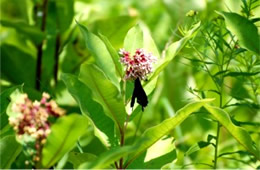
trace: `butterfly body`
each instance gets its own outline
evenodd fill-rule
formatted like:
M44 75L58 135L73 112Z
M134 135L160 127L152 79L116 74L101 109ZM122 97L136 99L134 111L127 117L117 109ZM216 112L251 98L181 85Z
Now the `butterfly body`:
M135 103L135 98L137 98L137 103L141 105L142 107L142 111L144 111L144 107L146 107L148 103L148 99L146 94L142 86L139 78L138 77L135 81L134 89L132 97L130 106L133 108Z

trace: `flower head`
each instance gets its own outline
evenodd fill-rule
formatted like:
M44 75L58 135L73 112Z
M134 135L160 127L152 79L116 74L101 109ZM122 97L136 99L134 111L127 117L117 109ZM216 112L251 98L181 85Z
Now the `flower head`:
M9 117L9 123L14 129L17 135L19 141L23 144L28 145L27 151L32 157L33 162L39 161L42 147L45 142L48 135L51 131L50 127L51 125L48 118L51 117L59 117L65 114L64 110L58 107L58 106L54 100L50 100L49 101L50 97L47 93L43 93L41 101L34 101L34 102L29 99L27 94L23 94L19 93L15 97L11 104L11 111L13 113ZM33 148L32 146L30 143L34 143Z
M153 53L149 53L147 52L143 49L138 49L136 50L134 55L132 57L129 52L124 50L125 49L120 49L119 53L122 57L120 59L121 63L123 63L126 67L126 72L125 79L128 80L134 80L138 78L142 79L142 80L146 79L147 75L153 71L153 67L152 64L157 61L156 57L151 54Z

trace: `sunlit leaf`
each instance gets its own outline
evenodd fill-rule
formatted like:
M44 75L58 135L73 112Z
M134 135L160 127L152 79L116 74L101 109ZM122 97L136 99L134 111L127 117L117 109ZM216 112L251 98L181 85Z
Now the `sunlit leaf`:
M127 162L130 163L151 146L157 141L165 135L167 134L177 126L183 122L190 114L211 101L213 100L211 99L205 99L203 100L194 102L187 105L178 111L174 117L166 119L161 123L157 125L146 130L143 134L135 144L138 148L134 153L135 154L132 154Z
M114 120L118 127L120 132L122 132L123 128L124 120L125 122L126 113L124 105L122 96L119 92L115 85L111 82L99 68L93 65L85 64L81 66L81 70L80 72L79 79L83 82L92 90L93 94L93 98L102 105L104 110L107 115L108 116Z
M27 24L24 22L18 21L14 21L0 20L0 24L6 27L8 27L16 29L16 31L26 36L30 39L34 41L34 42L38 44L44 39L45 35L40 29L34 26L31 26Z
M72 163L74 168L76 168L81 164L85 162L92 162L97 159L97 156L94 155L89 153L81 153L75 152L71 152L69 153L68 162L71 162Z
M129 15L121 16L122 15L114 17L106 18L102 18L98 20L93 23L93 31L97 31L94 33L100 33L106 37L116 49L122 48L122 43L123 45L124 38L127 33L129 29L135 25L137 21L137 17L133 16L127 16Z
M50 134L47 138L46 144L44 145L42 153L42 166L45 168L49 168L53 165L60 159L70 150L75 146L76 142L79 138L87 129L88 122L86 118L80 115L76 114L69 114L71 115L61 117L52 125Z
M198 151L203 148L208 147L206 146L210 145L210 143L203 141L201 141L193 145L189 148L185 154L187 156L191 155L193 153Z
M0 168L3 169L9 169L11 165L15 160L17 156L18 156L22 149L22 146L18 143L17 143L14 135L8 135L10 136L6 136L0 140Z
M148 148L147 152L145 152L135 160L127 167L130 169L137 169L135 168L142 169L158 169L162 167L164 165L173 161L177 158L177 154L176 152L175 145L173 142L173 137L167 138L163 137L163 138L159 140L154 144L150 147Z
M113 146L116 142L115 140L116 140L114 132L114 122L105 114L103 109L101 105L94 100L92 99L93 95L91 89L82 82L75 76L70 74L66 74L64 72L61 76L61 78L64 82L68 89L68 90L77 102L80 108L82 113L90 117L95 128L97 128L108 137L104 138L102 135L99 135L98 131L95 131L95 135L108 147L109 143ZM106 138L110 141L108 142Z
M113 47L109 41L106 37L100 34L99 35L100 37L106 46L107 49L110 54L115 66L116 70L117 73L119 77L123 78L123 70L121 62L120 64L120 59L118 53Z
M92 163L83 164L78 167L81 169L91 169L104 168L108 168L110 164L112 164L116 161L117 161L122 157L126 156L128 154L133 152L134 150L135 149L131 146L124 146L126 147L116 148L112 149L106 152L99 156L97 160Z
M129 52L130 52L131 55L135 55L134 54L136 50L136 49L143 48L144 43L143 36L143 32L140 26L138 25L134 27L129 30L124 40L124 49Z
M180 51L192 37L194 37L198 30L200 26L200 22L196 24L195 24L192 29L188 31L186 35L181 39L176 42L174 42L171 44L170 45L166 51L166 56L160 60L159 60L157 65L156 65L154 73L147 79L151 80L157 76L169 63Z
M162 168L162 166L173 161L177 158L177 155L176 150L173 150L169 152L164 155L161 156L153 159L147 162L146 161L144 167L147 169L157 169Z
M235 13L225 12L217 12L225 18L225 20L227 27L230 31L236 35L240 45L245 48L258 54L260 54L260 42L258 33L257 28L253 23L253 22L247 19L246 18Z
M241 127L236 126L232 123L230 118L228 114L223 110L219 108L208 105L203 106L214 116L237 141L247 150L253 154L259 161L260 159L260 151L256 146L254 147L252 140L250 136L247 132L246 130Z
M94 57L96 62L99 67L113 83L119 90L119 80L117 76L116 75L116 70L115 65L109 52L103 41L97 36L94 34L88 31L88 29L84 26L78 23L78 25L85 40L86 46L87 48L91 53Z

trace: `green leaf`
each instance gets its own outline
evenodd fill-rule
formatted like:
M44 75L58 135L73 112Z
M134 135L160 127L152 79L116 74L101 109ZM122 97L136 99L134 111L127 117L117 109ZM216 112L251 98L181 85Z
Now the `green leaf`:
M173 150L172 151L167 153L167 154L161 156L153 159L145 163L145 165L144 165L146 169L158 169L163 167L161 166L165 166L164 165L171 162L177 158L177 154L175 149Z
M131 28L136 24L137 18L138 17L128 16L116 16L114 17L102 18L99 20L97 20L93 23L92 30L96 30L107 38L116 49L122 48L122 43L124 40L125 36L130 28Z
M206 99L198 101L189 104L185 106L177 112L175 116L171 118L169 118L165 120L161 123L157 125L146 130L143 134L135 144L135 146L139 148L131 155L128 161L128 165L130 163L151 146L160 139L164 136L166 135L177 126L180 124L192 113L211 101L213 100L211 99Z
M109 167L109 165L114 163L114 162L119 160L120 158L125 156L130 153L132 153L135 149L131 146L123 146L125 147L118 148L114 148L106 152L99 156L97 160L92 163L85 163L79 166L79 169L90 169L105 168Z
M99 68L94 65L85 64L81 66L81 68L79 78L82 82L83 82L92 90L93 94L93 98L102 105L105 112L117 125L119 129L120 132L122 132L126 114L125 106L124 105L122 96L116 87L104 74Z
M92 33L88 31L88 29L84 26L78 23L78 25L80 29L86 44L87 49L89 50L94 57L97 64L99 68L103 70L103 71L106 75L113 83L119 90L119 80L117 76L116 75L116 69L114 63L110 54L107 49L107 48L104 43L99 37Z
M1 110L0 113L0 129L1 129L7 125L8 123L8 115L6 114L6 110L8 106L8 105L10 102L10 98L9 96L17 89L21 89L22 87L20 84L19 86L15 86L7 89L2 92L0 96L0 102L1 100L0 105Z
M216 118L237 141L247 150L254 155L259 161L260 159L260 150L255 147L253 147L253 143L251 138L247 131L241 127L235 126L232 122L228 114L223 110L219 108L208 105L203 106Z
M17 143L14 135L8 135L10 136L6 136L0 140L0 168L3 169L9 169L11 165L15 160L16 158L20 153L22 149L21 145L18 143Z
M58 119L55 124L52 125L50 134L47 138L46 144L44 145L42 153L42 166L45 168L49 168L53 165L60 159L70 150L74 147L76 142L81 135L87 130L88 123L87 119L80 115L76 114L71 114L67 116L64 116Z
M58 14L57 21L57 25L61 32L63 32L67 31L70 26L74 16L74 0L67 0L65 1L55 1L57 10L57 16Z
M26 53L25 53L16 47L11 45L6 45L6 44L1 46L1 73L10 81L16 84L20 84L24 83L30 87L34 87L35 81L36 60L30 55ZM29 71L24 68L30 68L30 71Z
M157 46L154 41L152 35L151 37L151 33L148 27L144 25L141 25L141 28L143 32L143 48L147 50L147 51L152 53L155 57L160 58L160 54L157 48Z
M93 121L91 121L94 126L94 128L97 128L107 136L106 138L101 135L99 135L98 131L95 131L95 135L107 146L109 145L107 139L106 139L108 136L109 142L112 146L116 143L116 140L114 132L114 122L105 114L103 109L101 105L94 100L92 99L93 95L91 89L82 82L75 76L70 74L65 74L64 72L61 76L61 78L65 84L69 92L77 102L80 108L82 113L90 118Z
M149 52L150 52L155 56L159 58L159 53L156 45L153 39L149 30L145 25L141 25L139 24L129 30L124 40L124 48L125 50L130 52L133 55L135 53L136 49L143 48Z
M175 145L173 142L173 137L163 136L165 137L163 137L150 147L149 147L147 151L142 154L133 162L132 162L128 168L129 169L137 169L135 168L142 169L158 169L162 167L164 165L171 162L176 159L177 155L176 152Z
M37 45L38 44L44 39L45 35L41 30L36 27L32 26L29 25L24 22L20 21L14 21L0 20L0 24L6 27L8 27L16 29L17 32L22 34L26 36L30 39L34 41Z
M101 34L99 34L99 35L101 39L104 43L105 44L107 49L111 56L115 66L117 74L122 80L123 77L123 71L122 64L120 62L120 58L117 51L115 50L107 38Z
M131 55L134 55L135 51L139 48L143 48L144 43L143 36L143 32L140 26L138 25L136 25L136 26L130 29L127 34L124 40L124 49L129 52L130 52Z
M85 162L92 162L97 159L97 156L94 155L90 153L81 153L75 152L71 152L69 153L68 162L71 162L72 163L74 168L76 168L81 164Z
M221 15L225 18L225 21L228 29L234 34L236 35L240 45L244 48L245 48L258 54L260 54L260 42L258 33L257 28L253 23L253 22L247 19L246 18L235 13L221 12L216 12Z
M256 72L229 72L223 75L225 77L229 76L233 77L240 76L249 76L247 77L252 76L254 76L259 74L260 76L260 71Z
M190 39L194 37L198 30L200 26L200 22L196 24L195 24L192 29L187 32L187 33L183 38L176 42L174 42L170 45L166 51L166 56L158 61L158 63L155 67L155 72L147 79L151 80L158 76L158 75L170 62L181 50L187 43Z
M195 152L199 151L201 149L208 146L209 144L210 146L210 143L203 141L201 141L191 146L185 154L185 156L188 156Z

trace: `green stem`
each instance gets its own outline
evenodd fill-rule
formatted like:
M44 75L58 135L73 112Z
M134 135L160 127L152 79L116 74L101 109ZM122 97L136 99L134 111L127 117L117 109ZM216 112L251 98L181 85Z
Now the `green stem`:
M214 169L218 168L217 167L218 153L218 146L219 142L220 130L221 125L218 121L217 125L217 129L216 140L215 148L214 161ZM220 92L219 90L220 94L220 100L219 107L222 108L222 89L220 86ZM223 70L223 63L222 61L221 71ZM223 75L221 78L221 82L223 82ZM223 61L225 60L221 60Z
M138 120L137 125L134 136L132 142L133 144L136 138L137 134L137 133L139 129L141 121L143 114L142 112Z
M218 146L219 140L220 128L220 124L218 121L217 126L217 131L216 140L215 149L214 162L214 166L213 166L215 170L217 167L218 153Z
M82 152L83 154L83 150L79 142L79 140L77 140L77 147L81 154Z
M130 115L127 114L127 117L124 128L123 129L120 134L121 135L120 142L120 146L122 147L124 146L125 138L125 134L127 127L130 116ZM126 82L127 81L123 80L123 85L122 94L124 103L126 103L125 95L126 87ZM117 164L115 161L115 165L117 169L123 169L123 158L124 157L120 158L119 163L119 168L117 168Z

